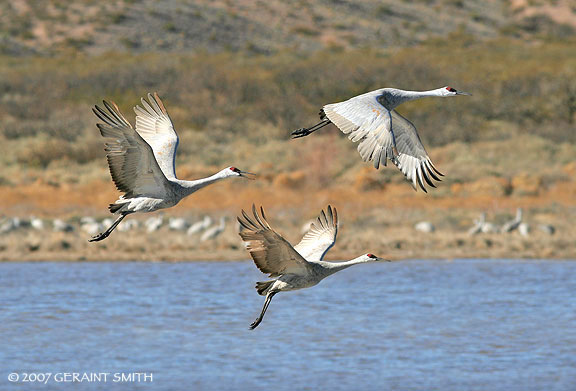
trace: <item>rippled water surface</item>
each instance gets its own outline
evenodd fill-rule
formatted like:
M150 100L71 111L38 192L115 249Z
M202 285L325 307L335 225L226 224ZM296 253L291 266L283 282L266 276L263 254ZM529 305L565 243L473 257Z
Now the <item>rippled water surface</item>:
M458 260L454 261L419 261L358 265L330 277L314 288L276 295L262 324L252 332L247 327L259 313L263 300L253 288L254 282L265 278L250 262L200 263L0 263L0 389L115 390L149 389L172 390L275 390L576 390L576 262L496 260ZM29 384L7 381L10 372L128 372L153 373L153 382L100 382Z

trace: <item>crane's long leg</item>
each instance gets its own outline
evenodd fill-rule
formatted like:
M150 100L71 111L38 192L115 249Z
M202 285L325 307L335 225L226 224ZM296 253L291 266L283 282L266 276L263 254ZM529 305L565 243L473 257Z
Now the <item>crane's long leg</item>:
M105 232L99 234L92 237L89 241L90 242L100 241L108 237L110 234L120 223L126 216L128 214L121 214Z
M270 303L272 298L277 292L271 292L267 294L263 308L258 318L250 325L250 329L252 330L256 328L261 322L263 319L265 313Z
M328 119L323 119L322 121L315 125L309 128L301 128L296 130L291 133L292 138L297 138L304 137L327 125L331 123L332 122Z

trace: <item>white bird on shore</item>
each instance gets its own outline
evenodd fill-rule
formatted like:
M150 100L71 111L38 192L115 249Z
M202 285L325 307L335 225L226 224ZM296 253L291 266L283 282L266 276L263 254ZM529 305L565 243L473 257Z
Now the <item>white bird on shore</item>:
M554 235L556 230L554 226L549 224L539 224L538 227L539 230L545 233L550 235Z
M170 230L177 231L184 231L188 229L189 225L189 223L183 218L173 217L169 219L168 223L168 227Z
M523 236L529 236L530 232L530 225L527 223L524 222L519 224L518 229L519 233Z
M193 235L198 233L206 229L211 225L213 221L211 217L209 216L205 216L202 220L192 224L187 231L187 235Z
M324 210L300 242L294 247L281 236L272 229L266 219L263 208L260 208L260 216L253 205L252 209L253 217L249 216L242 209L242 216L237 219L245 229L239 233L256 265L261 271L276 279L255 283L258 294L266 296L263 308L258 318L251 324L250 329L256 328L261 322L273 296L278 292L295 290L312 287L328 276L356 264L380 261L390 261L371 254L365 254L352 260L343 262L331 262L323 261L324 255L335 243L338 227L338 219L336 209L328 206L326 214Z
M119 225L117 229L121 232L126 232L137 229L139 227L140 223L136 220L129 220L125 222L124 223L124 224Z
M74 230L74 226L60 219L56 219L54 220L53 221L53 227L54 231L59 232L73 232Z
M516 214L515 218L505 223L501 228L501 232L506 233L511 232L517 229L521 223L522 221L522 210L521 208L517 208Z
M42 219L38 218L33 216L33 217L30 218L30 224L33 229L41 231L42 230L44 230L44 223Z
M8 217L3 219L4 220L0 222L0 234L4 234L17 230L20 226L20 221L18 217L10 218Z
M435 231L435 227L431 222L425 221L421 221L423 222L419 222L414 226L415 230L420 232L427 233L431 233Z
M480 217L478 219L474 220L474 225L468 230L468 234L471 235L475 235L481 232L482 232L483 225L485 224L486 214L487 213L481 213Z
M157 231L162 226L163 222L163 215L159 215L161 216L154 216L147 219L144 224L146 226L146 230L149 234L150 233Z
M354 142L359 142L358 150L364 162L372 161L376 170L381 165L387 166L387 158L399 168L415 189L419 186L426 193L425 183L436 188L433 180L440 181L439 176L443 176L432 163L422 143L415 127L412 123L395 111L400 104L425 97L447 97L461 95L471 95L448 86L428 91L408 91L392 88L383 88L357 96L343 102L325 105L320 112L321 122L309 128L302 128L292 132L293 138L304 137L331 123L335 125Z
M106 231L90 239L91 242L105 239L128 214L139 212L152 212L160 209L172 207L184 198L208 185L220 180L233 177L247 177L251 174L234 167L228 167L209 177L191 181L177 179L175 171L175 155L179 140L170 118L161 100L156 93L154 95L148 94L148 101L141 99L143 107L137 106L133 109L137 115L135 130L128 122L114 103L103 102L105 110L96 105L93 111L102 122L97 124L102 136L110 140L106 144L107 159L112 178L118 190L124 193L117 201L109 206L109 212L120 215Z
M215 239L223 232L224 232L226 224L226 218L221 216L220 220L219 225L211 227L204 232L201 237L200 240L202 242Z
M103 223L99 223L96 221L81 220L81 224L80 228L85 232L90 235L95 235L101 231L104 227Z

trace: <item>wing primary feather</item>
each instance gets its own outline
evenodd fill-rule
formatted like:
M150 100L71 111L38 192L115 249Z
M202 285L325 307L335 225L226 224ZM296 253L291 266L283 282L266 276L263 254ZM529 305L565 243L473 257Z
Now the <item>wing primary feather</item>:
M122 124L126 124L126 122L119 113L119 112L115 111L118 109L119 110L117 106L112 102L112 105L111 105L106 101L104 100L103 102L106 107L109 111L112 116L116 119L116 121Z
M433 164L429 159L428 161L429 163L432 168L438 175L443 176L445 175L441 173Z
M156 112L160 115L164 114L163 113L163 111L159 105L155 97L157 97L157 94L153 95L149 93L148 96L148 98L150 102L154 107Z
M266 218L263 207L261 205L260 210L263 222L265 223L266 228L271 229L272 229Z
M334 224L337 228L338 224L338 218L337 209L335 208L333 208L334 216Z
M424 162L426 165L427 170L430 175L431 175L434 180L438 181L442 181L434 172L432 168L431 168L428 160L425 160Z
M258 230L258 228L256 224L251 220L247 213L243 210L242 209L242 214L243 216L249 224L251 226L250 229L253 230Z
M144 107L148 113L146 114L151 115L152 115L156 113L155 111L150 105L144 98L141 98L141 102Z
M431 181L427 175L427 170L423 163L421 166L421 169L422 175L424 179L431 187L436 188L436 185Z
M419 165L416 169L415 177L417 180L417 182L421 189L426 193L427 193L427 191L423 184L421 177L422 176L420 167Z
M260 218L260 217L254 204L252 206L252 211L255 218L262 228L266 229L266 227L265 225Z
M104 121L107 125L115 127L114 122L115 122L103 109L96 105L93 109L93 111L98 118L103 121Z
M163 113L167 115L168 114L166 109L162 101L157 93L158 92L154 92L154 96L153 94L155 100Z

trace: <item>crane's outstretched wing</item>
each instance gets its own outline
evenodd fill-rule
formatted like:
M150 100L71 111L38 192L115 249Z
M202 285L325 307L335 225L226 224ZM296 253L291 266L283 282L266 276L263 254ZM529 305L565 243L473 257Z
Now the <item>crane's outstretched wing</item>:
M439 176L443 175L434 167L423 146L414 125L395 111L391 111L381 104L376 93L367 93L343 102L326 105L323 109L329 120L333 123L354 142L359 142L358 150L364 162L373 161L376 169L381 165L386 166L387 159L391 160L403 173L415 189L419 186L426 192L425 183L431 186L436 187L431 178L440 182Z
M103 123L97 124L102 136L111 140L105 143L109 168L112 178L118 190L125 193L124 198L132 198L141 195L162 197L165 193L167 181L155 158L151 147L146 142L132 127L120 112L119 108L115 104L102 101L107 111L96 105L92 110Z
M327 251L335 244L338 228L338 217L336 208L332 208L329 204L326 214L323 209L316 221L312 223L310 228L301 241L294 247L304 258L310 262L317 262L322 260Z
M268 273L270 277L277 277L285 273L305 274L310 266L306 260L280 235L271 228L266 219L263 208L260 208L261 215L260 217L254 205L252 208L253 217L249 217L244 210L238 220L243 229L239 234L244 242L257 267L264 273Z
M140 135L151 147L158 164L167 179L175 179L175 157L179 139L171 120L162 102L156 93L147 95L149 102L142 98L141 101L143 108L138 105L134 108L136 115L136 130Z

